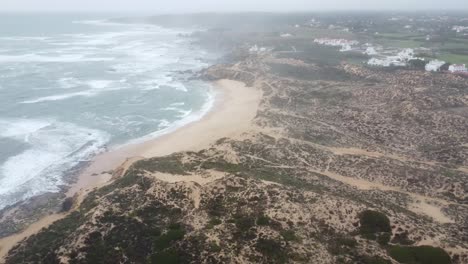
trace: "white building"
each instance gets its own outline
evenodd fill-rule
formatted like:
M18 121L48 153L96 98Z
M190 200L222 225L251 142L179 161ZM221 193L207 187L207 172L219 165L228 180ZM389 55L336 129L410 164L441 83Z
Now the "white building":
M462 26L453 26L452 30L458 32L456 33L460 33L464 31L468 31L468 27Z
M405 49L401 51L396 55L392 55L388 56L382 55L377 57L371 58L368 62L369 65L386 67L393 66L406 66L408 61L412 59L415 59L414 54L414 50L412 49Z
M435 72L439 71L441 66L445 64L445 62L444 61L436 60L432 60L425 66L425 70L429 72Z
M376 49L374 47L370 46L369 48L368 46L364 52L364 54L371 55L378 55L378 53Z
M269 52L273 50L272 48L264 47L260 47L257 45L252 46L249 50L250 54L263 54Z
M468 73L468 69L467 69L465 64L453 64L455 65L450 65L448 70L452 73Z
M379 58L371 58L368 62L369 65L385 67L396 66L406 66L406 62L395 56L391 56L393 57Z
M359 42L354 40L338 39L321 38L319 39L315 39L314 42L321 45L337 47L341 47L340 51L342 52L347 51L351 51L353 46L357 45L360 43Z

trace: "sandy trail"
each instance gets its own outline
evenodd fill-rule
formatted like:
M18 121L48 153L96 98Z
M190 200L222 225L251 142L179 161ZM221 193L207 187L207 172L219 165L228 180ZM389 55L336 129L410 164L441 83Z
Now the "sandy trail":
M382 184L361 179L354 178L343 176L333 172L327 171L313 170L309 169L309 171L320 174L324 175L330 178L355 187L361 190L370 190L375 189L383 191L390 191L402 193L409 195L413 199L413 203L409 205L408 209L416 213L423 214L428 216L432 218L436 221L440 223L453 223L454 221L445 215L442 211L442 207L448 205L448 202L440 199L427 197L422 195L412 193L404 191L399 188L388 186Z

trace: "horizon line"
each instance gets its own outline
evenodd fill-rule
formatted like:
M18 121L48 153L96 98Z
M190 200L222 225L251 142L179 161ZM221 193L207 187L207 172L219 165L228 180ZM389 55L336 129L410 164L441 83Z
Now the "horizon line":
M446 9L434 8L429 8L427 9L326 9L304 10L289 10L285 11L265 10L238 10L228 11L224 10L214 11L169 11L165 12L157 11L154 12L146 10L93 10L40 10L21 10L17 9L5 10L0 9L0 13L53 13L76 14L95 14L99 13L104 14L111 14L115 13L124 14L142 14L165 15L204 14L238 14L242 13L275 14L300 14L315 13L352 12L354 13L358 12L379 13L385 12L386 13L390 12L409 13L429 12L438 13L450 12L459 13L468 13L468 8L464 9L460 9L450 8Z

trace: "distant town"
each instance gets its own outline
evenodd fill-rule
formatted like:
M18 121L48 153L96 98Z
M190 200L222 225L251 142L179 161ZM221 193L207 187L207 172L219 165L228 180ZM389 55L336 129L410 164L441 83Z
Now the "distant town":
M318 36L313 40L314 44L338 48L338 52L349 53L355 55L364 55L360 59L352 61L354 63L365 64L376 67L405 67L423 70L430 72L445 72L462 75L468 75L468 18L462 15L409 14L405 15L380 14L356 15L349 14L341 16L324 16L316 15L300 23L294 24L287 30L280 33L279 37L292 39L299 38L312 34ZM249 52L265 52L271 49L266 47L253 46ZM292 46L290 51L297 51L296 47Z

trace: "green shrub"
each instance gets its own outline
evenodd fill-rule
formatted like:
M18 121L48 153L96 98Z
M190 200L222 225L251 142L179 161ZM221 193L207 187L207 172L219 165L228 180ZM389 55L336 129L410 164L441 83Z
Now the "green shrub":
M247 216L240 216L235 218L235 223L237 228L242 231L246 231L253 227L255 224L255 219L251 217Z
M181 161L177 155L170 155L172 156L154 158L143 160L138 161L134 164L134 168L150 172L159 172L172 174L179 175L188 175L186 169Z
M231 173L237 173L245 170L245 169L242 165L238 164L234 164L223 161L207 161L202 163L202 168L205 169L215 169Z
M336 239L336 240L339 245L341 245L353 248L357 246L358 243L357 242L353 237L340 237Z
M396 246L391 246L388 251L390 256L394 259L400 263L417 264L450 264L451 260L450 256L442 249L429 246L410 247Z
M281 232L281 236L287 241L299 241L300 239L295 233L293 230L286 230Z
M390 261L379 256L364 256L360 259L359 263L366 264L391 264L391 261Z
M185 236L185 231L181 229L171 229L164 234L154 239L154 246L155 250L160 251L165 249L169 247L175 242L181 239Z
M221 220L217 218L214 218L210 220L209 223L210 224L214 226L216 226L222 224L222 221Z
M368 240L375 240L377 239L377 235L373 233L362 233L362 237Z
M182 225L179 223L173 223L169 224L168 228L171 230L180 230L182 229Z
M370 210L366 210L359 215L360 221L360 233L363 234L371 234L387 232L391 232L390 220L389 219L385 214L375 211Z
M256 244L256 248L258 252L259 252L268 260L267 263L286 263L288 259L288 257L286 251L281 244L281 243L282 242L271 239L259 238Z
M206 226L207 229L211 229L218 225L222 224L222 221L220 219L216 218L212 218L208 223Z
M257 218L256 224L260 226L268 226L270 222L270 218L268 216L262 215Z
M387 245L389 242L391 238L391 234L389 233L384 233L380 234L377 238L377 242L381 245Z
M327 249L332 255L339 256L350 254L354 251L354 249L358 244L356 240L352 237L339 235L332 237L329 241Z
M168 250L160 252L151 255L150 260L149 262L152 264L177 264L181 263L181 261L178 254L175 250Z
M217 253L221 251L222 249L217 243L213 242L212 241L209 245L209 251L212 252Z
M208 201L206 205L206 209L209 215L213 217L220 217L224 215L225 214L225 210L224 201L222 196L218 196L214 198L213 198Z
M405 245L410 245L414 244L414 241L410 240L408 236L408 231L404 231L406 232L400 233L395 234L394 238L392 239L392 243L396 244Z

